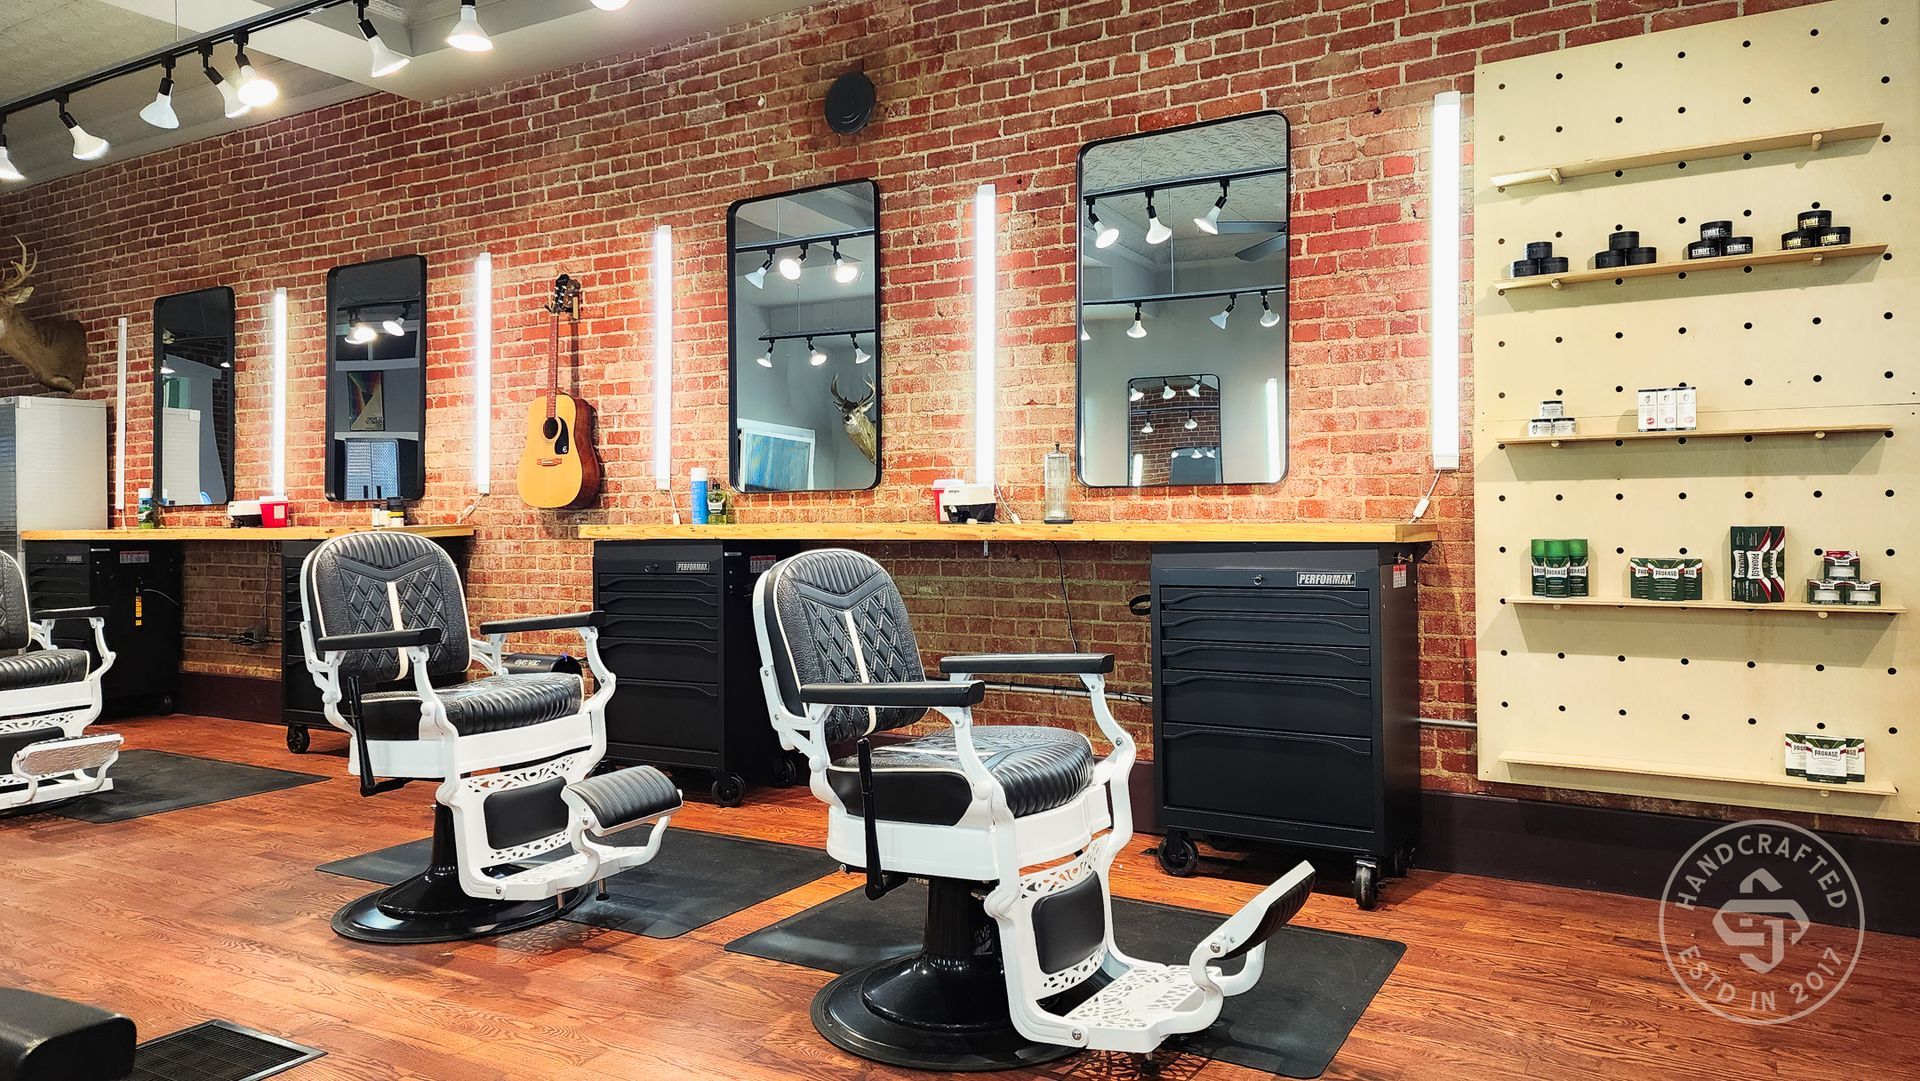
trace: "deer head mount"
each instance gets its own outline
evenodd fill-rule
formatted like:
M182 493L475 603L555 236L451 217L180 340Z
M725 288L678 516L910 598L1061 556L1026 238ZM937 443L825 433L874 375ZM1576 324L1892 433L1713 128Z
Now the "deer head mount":
M837 374L830 382L830 393L841 416L847 435L868 461L877 463L877 431L868 411L874 402L877 394L875 385L871 380L867 380L868 394L857 401L846 398L837 390Z
M29 283L35 263L22 241L19 255L0 275L0 350L20 362L43 385L52 389L70 392L76 390L84 377L86 362L85 332L77 321L61 317L29 318L20 310L35 290Z

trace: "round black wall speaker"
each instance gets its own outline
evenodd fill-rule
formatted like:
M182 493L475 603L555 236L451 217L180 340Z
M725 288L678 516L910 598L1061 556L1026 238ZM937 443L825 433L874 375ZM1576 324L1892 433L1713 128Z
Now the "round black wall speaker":
M832 84L825 98L824 111L826 120L832 130L841 134L852 134L863 130L870 121L876 101L876 90L872 81L862 71L853 71L841 76Z

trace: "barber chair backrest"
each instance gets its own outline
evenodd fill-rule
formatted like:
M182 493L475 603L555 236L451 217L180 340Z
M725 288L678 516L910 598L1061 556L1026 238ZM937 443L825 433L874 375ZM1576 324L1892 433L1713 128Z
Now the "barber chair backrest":
M29 643L29 611L27 587L20 566L10 554L0 552L0 650L13 651L25 648Z
M431 675L459 674L470 664L467 611L458 570L446 551L431 540L407 533L371 530L330 539L309 555L302 578L303 607L314 637L438 626L443 632L441 643L430 647L428 668ZM393 681L406 675L401 651L349 652L342 661L341 675L371 684Z
M804 717L808 711L797 694L799 686L820 683L888 683L924 680L924 669L901 594L886 571L868 556L848 550L826 549L802 553L782 561L769 570L763 602L772 662L787 712ZM835 707L827 716L824 735L827 742L839 742L916 723L924 717L924 707Z

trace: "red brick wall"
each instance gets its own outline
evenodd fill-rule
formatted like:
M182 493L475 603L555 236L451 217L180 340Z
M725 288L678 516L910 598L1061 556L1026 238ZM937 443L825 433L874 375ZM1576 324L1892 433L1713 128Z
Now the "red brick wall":
M1289 0L1269 2L846 0L634 56L599 62L428 105L380 94L0 196L0 235L24 237L41 257L35 311L62 310L86 323L94 359L82 394L113 394L113 320L131 316L136 372L150 355L150 304L161 294L226 284L238 291L239 491L251 495L268 482L268 299L275 286L290 291L289 492L299 521L360 521L361 505L327 505L320 490L325 271L335 265L418 251L429 259L429 485L419 518L445 522L472 501L467 292L473 255L492 250L497 274L493 495L479 506L470 587L476 618L579 607L590 595L590 545L573 538L581 523L664 520L667 502L651 488L647 272L651 228L671 224L676 242L674 470L726 467L725 209L734 199L867 176L882 186L887 461L874 492L747 498L750 520L899 519L923 514L930 480L964 471L971 440L969 196L980 181L998 184L1003 225L999 420L1004 487L1018 509L1039 516L1041 456L1058 441L1071 445L1074 414L1075 155L1084 142L1261 109L1281 109L1294 124L1290 476L1275 486L1073 493L1079 519L1403 519L1427 486L1425 116L1436 91L1471 88L1474 64L1787 6L1804 0ZM875 547L901 574L930 653L1067 639L1053 550L1046 546ZM583 388L600 405L607 490L599 510L558 514L527 510L512 495L523 403L544 381L542 299L560 270L585 280ZM1422 715L1452 721L1472 719L1471 475L1442 477L1429 515L1443 530L1422 566ZM1124 606L1146 577L1143 548L1063 546L1082 644L1121 654L1120 688L1146 690L1144 626ZM188 591L193 629L221 635L265 621L271 568L263 553L233 543L199 550ZM826 84L859 63L880 86L880 114L866 134L833 136L818 116ZM1430 729L1425 760L1431 786L1475 790L1471 731ZM275 674L277 651L195 640L188 664L199 670ZM149 476L150 399L142 381L130 410L128 482ZM1036 699L1030 708L1064 720L1084 716L1071 702ZM9 365L0 392L32 390ZM172 521L215 520L217 513L174 511ZM1123 719L1143 728L1145 708L1121 706Z

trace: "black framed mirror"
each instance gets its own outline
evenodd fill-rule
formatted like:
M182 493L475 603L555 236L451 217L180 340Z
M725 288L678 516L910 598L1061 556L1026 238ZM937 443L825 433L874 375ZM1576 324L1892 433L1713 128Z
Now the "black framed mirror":
M834 184L737 202L729 210L730 476L734 489L744 492L863 490L878 485L881 439L880 385L878 187L871 180Z
M221 505L232 500L235 449L234 290L225 286L161 297L155 304L155 413L152 449L153 487L157 500L165 506Z
M1289 124L1279 112L1262 113L1088 144L1079 155L1079 212L1077 414L1080 477L1090 487L1277 483L1287 470Z
M424 256L411 255L334 268L327 274L328 322L326 377L326 436L325 489L328 500L349 501L422 498L425 484L424 447L427 322L425 301L427 265Z

